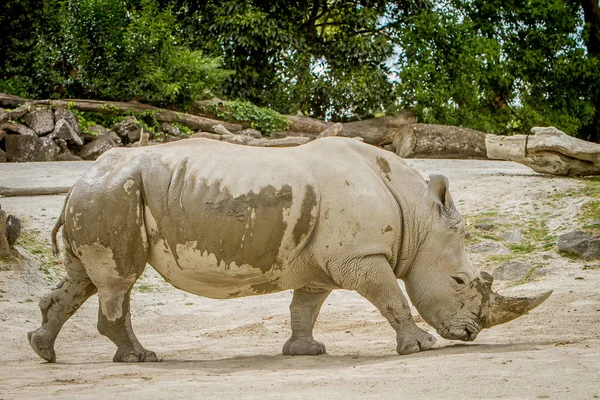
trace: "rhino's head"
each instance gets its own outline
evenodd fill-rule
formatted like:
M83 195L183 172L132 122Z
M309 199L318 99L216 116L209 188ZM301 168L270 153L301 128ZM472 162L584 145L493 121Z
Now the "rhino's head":
M434 218L425 218L427 225L421 229L423 237L414 262L409 272L404 278L409 296L422 317L444 338L473 341L481 329L504 323L523 315L540 304L549 297L551 291L532 297L504 297L492 291L492 276L485 272L479 272L472 267L465 250L464 240L465 236L464 223L450 196L447 179L440 175L432 175L428 184L429 196L432 200L431 209Z

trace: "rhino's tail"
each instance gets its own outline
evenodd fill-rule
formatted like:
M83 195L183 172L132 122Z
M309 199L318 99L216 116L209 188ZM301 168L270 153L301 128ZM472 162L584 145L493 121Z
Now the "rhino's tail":
M66 208L72 189L70 189L65 199L64 205L59 217L56 223L51 232L51 237L52 249L54 256L58 257L60 254L60 250L57 241L57 234L60 229L65 223L65 212Z

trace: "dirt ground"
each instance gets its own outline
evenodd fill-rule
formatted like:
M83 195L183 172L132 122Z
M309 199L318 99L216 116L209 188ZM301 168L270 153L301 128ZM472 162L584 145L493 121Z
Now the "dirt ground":
M575 260L558 255L555 244L557 236L581 226L581 206L587 202L584 180L542 176L521 165L506 162L470 161L408 160L421 174L442 173L449 177L453 196L473 235L469 242L492 240L511 248L510 255L472 254L473 263L488 272L503 261L517 260L533 266L527 277L516 282L497 281L494 286L507 294L554 289L553 295L537 309L516 321L481 332L474 342L467 344L440 338L432 350L409 356L398 356L395 351L395 333L372 305L350 291L334 291L325 303L315 329L315 338L326 343L328 354L315 357L291 357L281 355L281 348L290 333L288 308L291 292L229 300L211 300L184 293L167 284L149 268L136 286L132 299L132 318L135 331L144 347L156 351L163 361L158 363L123 364L111 362L116 347L96 331L97 299L93 296L64 327L56 342L57 364L44 363L29 347L25 333L38 327L42 319L37 304L39 297L60 281L61 268L52 266L47 239L65 197L0 198L2 208L23 218L26 231L20 251L31 260L12 271L0 271L0 399L65 398L105 398L316 399L552 398L561 399L587 399L600 397L600 262ZM89 163L33 164L0 164L0 186L55 185L72 184ZM523 245L512 246L501 238L503 233L516 229L523 233ZM473 225L482 221L495 225L491 232L479 232ZM420 322L421 327L434 333L433 329Z

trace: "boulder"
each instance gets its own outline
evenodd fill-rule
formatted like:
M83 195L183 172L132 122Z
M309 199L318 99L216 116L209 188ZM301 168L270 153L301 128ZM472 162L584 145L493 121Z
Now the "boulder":
M7 156L6 152L1 149L0 150L0 163L4 163L7 162Z
M56 122L54 131L47 137L54 139L62 139L69 143L78 145L82 146L84 144L82 139L67 120L61 119Z
M600 237L591 233L582 231L574 231L559 236L557 246L559 251L572 255L586 259L600 259Z
M492 272L493 278L497 280L518 281L525 278L531 270L531 266L519 261L508 261L495 268Z
M29 113L24 116L23 120L27 126L34 130L38 135L44 135L53 131L55 123L54 120L54 110L47 108L40 108Z
M14 123L3 123L1 124L0 125L0 129L9 132L15 133L20 135L29 136L36 136L36 132L32 129L26 126L26 125Z
M161 129L165 134L173 136L179 136L181 132L179 128L169 123L165 122L161 124Z
M475 228L482 231L490 231L494 229L494 225L491 223L485 222L481 222L483 223L478 223L474 225Z
M501 244L501 243L489 241L484 241L467 247L467 251L473 253L496 254L509 254L511 251Z
M1 141L5 138L6 134L6 132L5 131L0 129L0 141Z
M111 130L115 132L121 139L126 139L130 131L134 131L140 128L139 124L137 120L134 116L129 116L117 123L112 126ZM139 135L138 137L137 141L139 139Z
M73 154L68 147L66 141L63 139L56 139L55 142L59 147L60 151L57 157L57 161L80 161L83 159L82 158Z
M71 111L64 109L60 108L55 111L55 123L58 123L59 120L63 119L69 122L74 131L78 134L80 133L80 128L77 116Z
M59 148L50 137L46 137L15 135L7 135L5 139L7 157L7 161L12 162L24 162L47 161L55 161L59 152Z
M118 146L113 139L109 136L99 136L97 139L90 143L86 144L80 152L79 155L81 157L85 160L94 160L102 154L107 151Z
M142 128L137 128L139 129L132 130L127 132L127 135L126 135L128 143L134 143L140 140L142 131Z
M22 225L20 219L13 215L8 215L6 219L6 226L5 231L6 237L9 247L13 247L17 240L21 232Z
M111 138L117 145L117 146L121 146L122 145L122 141L120 137L113 131L107 129L100 125L96 124L88 128L88 130L91 134L95 134L95 138L94 139L101 136L107 136Z

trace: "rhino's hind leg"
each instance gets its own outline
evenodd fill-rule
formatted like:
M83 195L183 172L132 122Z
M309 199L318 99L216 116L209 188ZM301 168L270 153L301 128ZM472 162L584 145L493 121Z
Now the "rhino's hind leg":
M31 346L38 355L49 362L55 362L56 358L54 348L54 343L63 325L77 310L88 298L96 292L96 288L91 282L80 261L70 253L67 248L65 259L65 267L68 273L68 277L63 280L56 288L42 298L39 303L42 314L42 327L28 333L28 339Z
M114 362L150 362L159 360L154 352L146 349L141 345L134 333L131 325L130 304L130 299L131 287L125 288L112 287L99 290L99 294L101 306L99 310L98 329L101 334L109 338L117 347L117 351L113 358Z
M402 355L410 354L429 349L436 341L435 337L418 327L413 321L408 303L399 286L393 270L383 255L378 255L365 258L357 262L356 274L360 277L353 285L355 290L373 304L388 321L395 330L397 337L397 352Z
M313 329L321 307L323 303L331 291L326 291L312 292L298 289L294 290L292 302L290 306L292 337L284 344L283 351L283 355L315 355L324 354L326 350L323 343L315 341L313 337Z

